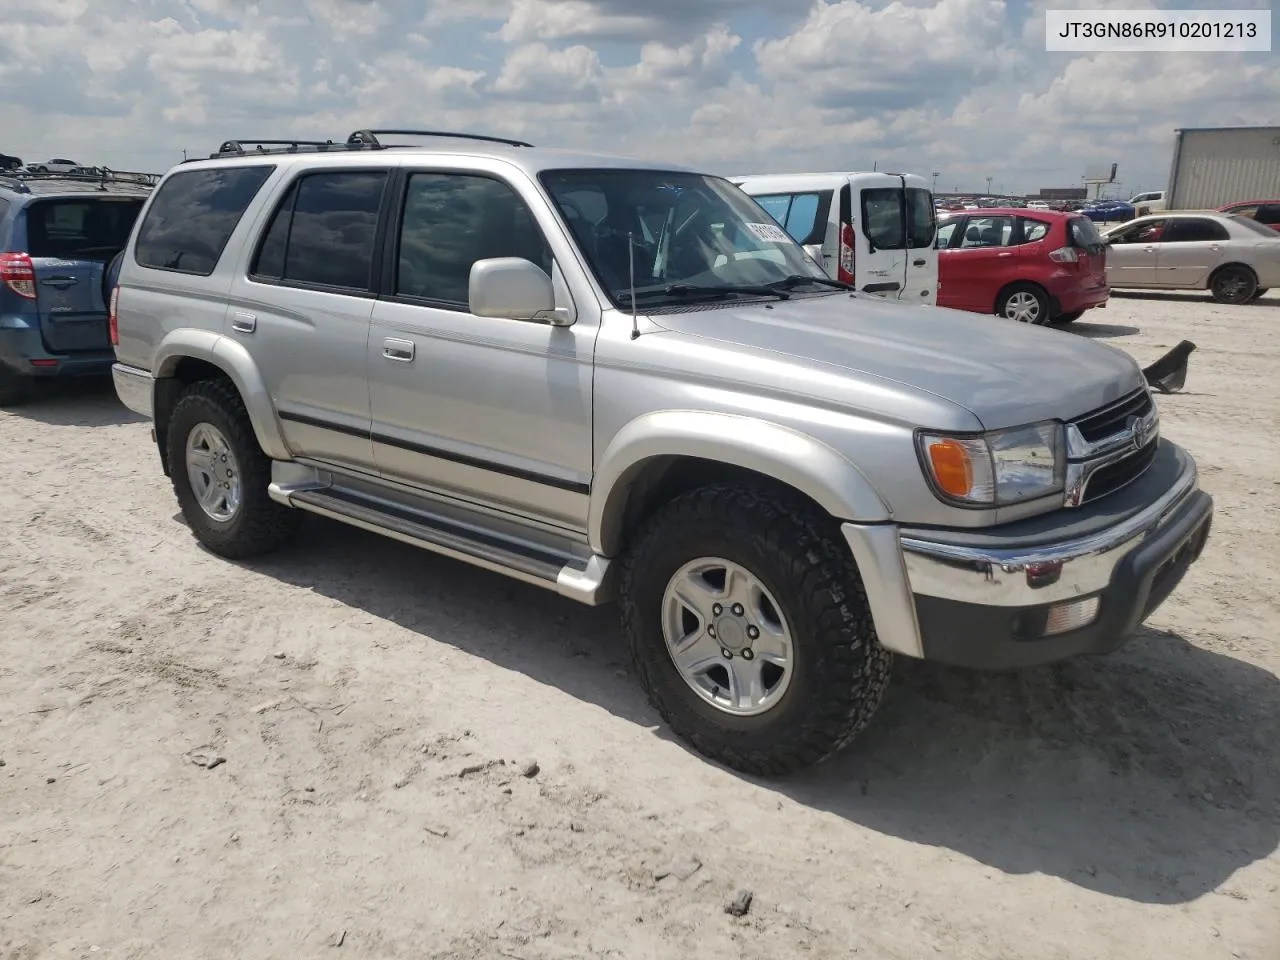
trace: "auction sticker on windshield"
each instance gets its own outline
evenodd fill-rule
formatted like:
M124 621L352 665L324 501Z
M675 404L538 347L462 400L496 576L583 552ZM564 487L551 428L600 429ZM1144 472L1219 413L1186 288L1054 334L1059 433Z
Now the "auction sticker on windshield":
M782 228L775 224L751 222L746 222L745 226L759 239L763 241L781 243L789 243L793 242L789 236Z

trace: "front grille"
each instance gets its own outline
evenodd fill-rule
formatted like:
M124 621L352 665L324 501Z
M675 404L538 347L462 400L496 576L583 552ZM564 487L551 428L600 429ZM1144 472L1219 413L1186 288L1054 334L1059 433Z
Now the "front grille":
M1089 476L1081 503L1088 503L1115 492L1137 479L1150 467L1155 458L1160 440L1155 439L1129 457L1096 470Z
M1090 414L1074 422L1084 440L1093 443L1126 429L1128 420L1132 416L1144 417L1152 410L1152 401L1148 392L1142 388L1117 403Z

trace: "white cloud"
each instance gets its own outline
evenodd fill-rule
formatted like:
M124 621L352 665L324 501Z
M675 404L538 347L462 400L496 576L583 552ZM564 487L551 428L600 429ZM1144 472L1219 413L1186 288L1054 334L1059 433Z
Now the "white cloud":
M1042 0L1021 7L994 0L648 0L415 0L8 0L0 45L0 151L33 157L69 154L86 163L163 169L186 149L199 154L234 136L344 137L353 129L374 126L452 128L670 160L725 172L885 166L943 174L939 185L977 187L989 176L1010 189L1076 183L1085 164L1115 160L1128 186L1158 186L1166 173L1173 129L1178 126L1280 122L1280 69L1272 55L1045 54Z

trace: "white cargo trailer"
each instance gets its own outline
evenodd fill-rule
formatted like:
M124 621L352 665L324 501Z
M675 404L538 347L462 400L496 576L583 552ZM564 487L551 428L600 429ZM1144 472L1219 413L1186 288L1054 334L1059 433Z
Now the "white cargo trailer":
M1168 189L1165 194L1168 210L1215 209L1229 203L1251 200L1280 199L1280 126L1253 126L1248 127L1189 128L1177 129Z

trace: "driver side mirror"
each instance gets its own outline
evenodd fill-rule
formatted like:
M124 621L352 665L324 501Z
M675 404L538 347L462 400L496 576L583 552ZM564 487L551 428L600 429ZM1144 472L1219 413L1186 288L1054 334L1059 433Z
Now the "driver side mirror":
M541 320L556 326L568 326L572 321L566 311L557 311L553 280L539 267L527 259L509 257L478 260L471 267L468 293L469 311L476 316L517 320Z

